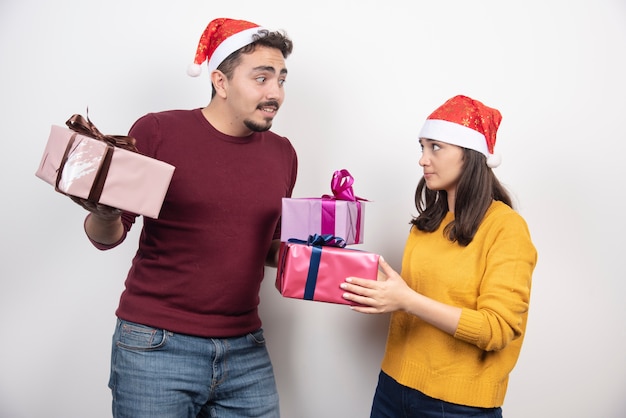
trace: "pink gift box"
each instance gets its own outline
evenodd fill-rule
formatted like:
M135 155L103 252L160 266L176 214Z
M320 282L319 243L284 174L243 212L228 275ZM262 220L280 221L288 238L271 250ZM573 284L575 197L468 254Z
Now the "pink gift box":
M286 242L291 239L307 240L309 236L317 234L322 235L331 235L342 238L346 244L360 244L364 242L364 220L365 208L364 199L355 196L352 189L353 179L349 172L345 169L334 172L331 182L332 196L325 195L320 198L282 198L281 230L281 241Z
M355 249L326 246L321 247L291 242L282 242L280 250L276 281L275 286L284 297L348 305L355 305L342 297L344 291L338 286L351 276L365 278L373 280L377 280L379 255Z
M35 175L53 186L61 193L91 200L120 209L157 219L175 168L171 165L132 151L112 146L106 142L89 137L63 127L53 125L41 162ZM110 157L110 166L107 161Z
M347 244L363 244L364 220L365 207L364 202L356 201L347 201L321 197L323 198L282 198L281 230L281 241L285 242L292 238L306 240L310 235L319 234L330 234L344 239Z

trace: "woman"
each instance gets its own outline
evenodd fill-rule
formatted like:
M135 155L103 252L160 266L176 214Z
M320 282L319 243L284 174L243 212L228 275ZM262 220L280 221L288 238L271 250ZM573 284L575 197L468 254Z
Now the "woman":
M341 286L346 292L343 298L361 305L351 308L362 313L392 313L385 353L370 417L500 417L510 372L518 359L526 327L532 276L537 257L526 223L512 208L511 198L491 170L500 163L493 151L501 115L498 111L466 96L455 96L434 111L426 121L419 135L422 152L419 162L424 174L417 187L415 198L418 215L414 218L404 251L400 276L381 257L379 281L350 277Z

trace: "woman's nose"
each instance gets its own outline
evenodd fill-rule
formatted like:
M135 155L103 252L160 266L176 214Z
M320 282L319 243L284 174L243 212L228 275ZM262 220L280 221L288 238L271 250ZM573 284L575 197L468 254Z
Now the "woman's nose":
M422 152L421 156L418 161L419 165L423 167L427 165L429 162L429 161L425 154L423 153Z

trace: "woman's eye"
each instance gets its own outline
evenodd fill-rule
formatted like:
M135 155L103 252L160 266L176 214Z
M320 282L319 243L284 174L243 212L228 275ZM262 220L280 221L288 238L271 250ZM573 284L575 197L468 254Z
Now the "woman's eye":
M437 151L438 150L442 148L440 146L436 144L432 144L432 147L433 151Z

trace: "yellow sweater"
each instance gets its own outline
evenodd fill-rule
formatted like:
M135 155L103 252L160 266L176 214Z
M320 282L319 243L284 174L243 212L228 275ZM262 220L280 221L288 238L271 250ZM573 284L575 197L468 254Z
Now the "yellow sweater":
M400 311L392 314L382 369L399 383L418 390L431 397L458 404L480 407L501 407L505 397L509 375L519 357L527 321L532 274L538 257L526 224L519 214L501 202L494 202L490 207L472 242L466 248L452 242L443 236L443 229L455 216L449 212L437 232L427 233L412 228L406 243L402 264L402 276L412 289L435 300L463 308L456 334L451 336L413 316Z

